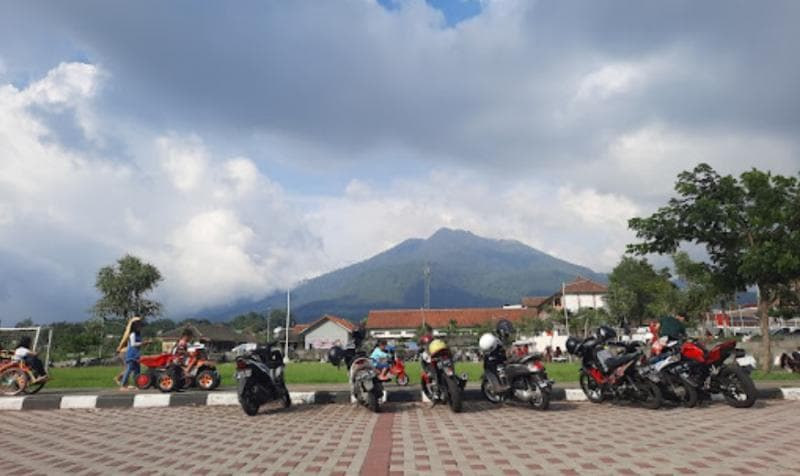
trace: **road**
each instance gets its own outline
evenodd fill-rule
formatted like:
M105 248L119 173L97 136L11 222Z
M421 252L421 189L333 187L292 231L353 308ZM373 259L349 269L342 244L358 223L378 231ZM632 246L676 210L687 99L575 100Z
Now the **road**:
M654 412L636 407L557 402L545 413L521 406L494 407L484 402L467 402L463 414L453 414L445 407L412 403L387 405L384 412L375 416L362 407L343 404L298 406L286 411L267 406L257 417L246 417L238 407L194 407L0 412L0 466L5 474L248 474L506 474L800 474L800 454L796 450L796 437L800 422L800 402L775 400L759 402L753 409L737 410L720 403L697 409L665 409Z

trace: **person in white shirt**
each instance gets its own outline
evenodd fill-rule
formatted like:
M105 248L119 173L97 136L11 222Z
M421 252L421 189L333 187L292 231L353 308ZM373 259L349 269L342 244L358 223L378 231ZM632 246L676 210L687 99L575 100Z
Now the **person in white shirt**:
M31 350L32 345L30 336L23 336L20 340L19 344L15 351L12 359L19 362L23 362L30 367L33 372L35 378L32 383L39 382L47 377L42 361L38 358L36 353Z

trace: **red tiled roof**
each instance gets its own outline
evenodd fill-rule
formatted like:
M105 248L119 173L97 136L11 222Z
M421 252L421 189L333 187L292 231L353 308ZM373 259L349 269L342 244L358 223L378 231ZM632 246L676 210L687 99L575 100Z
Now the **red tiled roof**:
M526 307L532 308L537 307L547 301L549 297L545 296L546 297L522 297L522 305Z
M564 288L565 293L570 294L581 294L604 293L608 293L608 287L604 285L583 277L579 277L575 280L566 284ZM555 294L560 295L560 291Z
M357 325L346 319L331 315L326 314L319 319L309 324L305 325L302 329L298 329L298 333L303 333L312 328L316 327L320 324L325 320L328 320L337 324L345 328L349 331L354 331L357 327Z
M434 328L446 328L451 320L456 320L458 327L476 327L485 323L505 319L515 322L527 316L537 317L537 311L532 309L472 308L465 309L427 309L371 310L367 318L366 328L371 329L412 329L422 326L424 313L425 323Z

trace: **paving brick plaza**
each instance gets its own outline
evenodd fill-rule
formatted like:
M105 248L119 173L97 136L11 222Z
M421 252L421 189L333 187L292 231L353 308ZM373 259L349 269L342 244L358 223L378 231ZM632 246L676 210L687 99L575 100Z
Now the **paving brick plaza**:
M386 405L385 412L375 416L362 407L341 404L296 406L287 412L267 407L256 417L248 417L236 406L0 412L0 464L3 474L74 474L85 475L118 474L304 474L391 475L438 474L446 475L521 474L800 474L800 454L797 450L797 437L800 432L800 403L776 400L760 402L752 409L738 410L719 403L699 409L671 409L651 411L635 407L563 402L554 403L550 411L538 412L522 406L495 407L483 402L467 402L463 414L453 414L445 407L414 403Z

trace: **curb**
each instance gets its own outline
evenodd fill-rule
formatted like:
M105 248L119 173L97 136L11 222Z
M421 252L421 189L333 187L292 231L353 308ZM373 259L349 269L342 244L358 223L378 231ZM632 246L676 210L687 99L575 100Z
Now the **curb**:
M184 406L232 406L239 405L236 392L218 392L165 393L159 394L153 393L109 395L47 395L0 397L0 411L50 410L63 409L141 408L179 407ZM352 402L348 391L316 391L314 392L289 392L294 405L320 404L344 404ZM800 401L800 386L790 388L767 388L758 390L758 399L776 399ZM409 390L385 391L385 401L398 403L426 401L422 392ZM587 401L586 397L580 389L570 389L554 388L551 397L551 401L563 401L580 402ZM484 400L481 391L477 389L464 389L464 400L471 401Z

